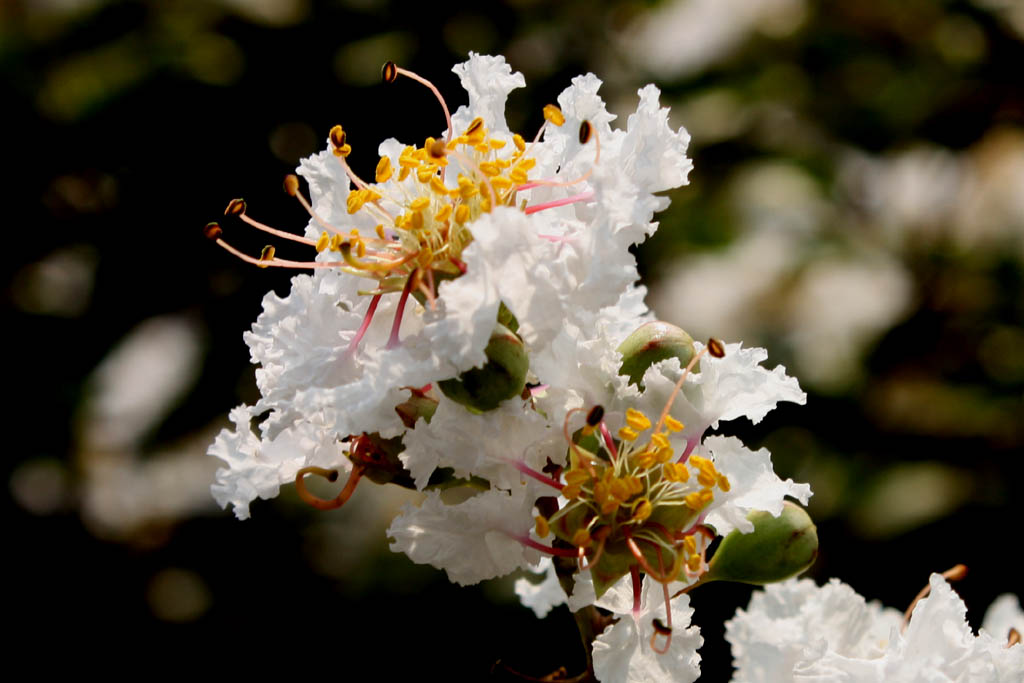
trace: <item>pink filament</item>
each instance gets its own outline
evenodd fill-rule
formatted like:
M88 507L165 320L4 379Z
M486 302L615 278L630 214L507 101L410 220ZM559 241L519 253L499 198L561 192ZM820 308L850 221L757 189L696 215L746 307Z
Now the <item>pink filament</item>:
M593 191L589 191L568 197L547 202L532 206L527 207L524 211L527 215L535 213L544 210L558 207L592 199L594 195Z
M563 484L548 476L533 469L520 460L510 461L515 468L524 474L538 481L554 488L560 491L563 489Z
M373 296L363 320L355 336L352 340L347 350L348 355L354 353L359 343L365 334L371 322L380 299L382 295L378 294Z
M390 336L385 348L389 350L393 349L400 345L399 332L406 302L410 293L412 282L416 275L417 271L415 269L409 276L402 291L396 312Z
M600 430L605 443L606 448L613 460L617 457L617 451L612 437L605 422L603 420L600 424Z
M547 554L558 556L577 558L578 550L572 549L554 548L535 541L527 536L523 535L509 534L509 536L526 546Z

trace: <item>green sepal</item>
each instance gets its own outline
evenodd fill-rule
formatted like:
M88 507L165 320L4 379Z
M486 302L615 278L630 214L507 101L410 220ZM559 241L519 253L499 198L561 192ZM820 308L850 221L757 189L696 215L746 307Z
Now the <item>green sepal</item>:
M640 326L623 341L616 350L624 357L618 374L628 376L631 383L643 390L642 378L647 369L657 362L674 357L679 359L681 367L685 367L693 358L696 353L692 337L679 327L660 321L653 321Z
M815 525L804 509L786 500L780 517L773 517L770 513L762 511L751 512L746 518L754 524L754 531L746 535L735 529L723 539L710 562L708 571L701 582L727 581L759 585L781 581L801 573L812 565L818 554L818 539Z
M529 358L522 341L516 334L504 325L496 324L485 351L488 360L482 367L470 369L458 377L438 382L439 389L449 398L476 412L484 412L495 409L503 401L522 394L529 365Z

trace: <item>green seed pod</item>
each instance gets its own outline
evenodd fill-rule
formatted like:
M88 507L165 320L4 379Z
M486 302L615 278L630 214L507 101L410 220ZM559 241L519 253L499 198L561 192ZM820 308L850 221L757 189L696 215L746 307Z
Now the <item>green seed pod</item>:
M628 376L631 382L643 390L642 379L645 372L651 365L674 356L679 359L681 367L685 367L693 358L695 351L692 337L679 327L660 321L654 321L642 325L625 339L616 350L624 357L619 373Z
M809 568L818 555L818 539L815 525L804 509L799 506L787 501L779 517L773 517L769 512L755 511L746 516L754 525L754 531L745 535L736 529L723 539L710 562L704 581L728 581L758 585L781 581L796 575Z
M447 397L477 412L485 412L494 409L503 401L521 394L525 386L525 380L529 365L528 355L521 339L504 325L497 323L485 351L488 360L482 367L470 369L458 377L438 382L438 386Z

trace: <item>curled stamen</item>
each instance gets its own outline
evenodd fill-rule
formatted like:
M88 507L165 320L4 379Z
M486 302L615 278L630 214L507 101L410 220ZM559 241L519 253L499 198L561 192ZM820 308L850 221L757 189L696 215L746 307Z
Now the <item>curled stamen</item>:
M646 559L637 545L628 527L623 527L622 530L626 538L627 545L631 553L646 573L654 580L663 583L669 582L674 579L674 575L666 575L655 570Z
M338 476L337 470L329 470L318 467L304 467L297 472L295 481L297 493L302 500L314 508L321 510L327 510L336 509L344 505L353 493L364 471L364 467L358 464L354 464L345 486L336 498L328 500L317 497L306 489L304 478L308 473L323 477L331 482L336 481Z
M453 128L450 114L446 103L443 97L437 88L429 81L415 73L397 66L393 62L387 61L382 69L382 78L387 83L393 83L397 79L398 75L403 75L416 81L429 88L441 105L446 119L447 129L446 143L451 140L453 133Z
M585 547L578 548L578 567L579 571L587 571L597 564L600 560L604 552L606 540L611 532L611 527L605 527L598 529L592 536L592 538L598 540L598 546L592 559L584 566L585 552Z
M909 624L914 609L919 602L930 594L931 587L929 582L916 596L904 613L902 630L906 629ZM967 574L968 569L966 565L962 564L957 564L940 575L948 581L958 581L963 579Z

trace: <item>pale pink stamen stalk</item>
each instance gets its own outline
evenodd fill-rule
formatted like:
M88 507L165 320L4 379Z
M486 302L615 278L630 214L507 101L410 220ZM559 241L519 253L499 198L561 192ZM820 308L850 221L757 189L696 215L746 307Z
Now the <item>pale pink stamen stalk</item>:
M327 222L318 215L314 210L311 205L300 192L295 192L295 197L307 212L323 229L336 234L343 234L343 231Z
M412 282L416 275L417 271L415 269L408 277L400 297L393 324L390 336L385 348L390 351L400 345L399 333L405 306L412 287Z
M354 353L358 345L365 334L371 322L382 294L378 294L373 296L363 320L355 336L350 343L346 353L350 355Z
M675 385L654 429L654 433L661 431L665 419L686 378L692 369L703 355L709 350L706 345L701 351L694 356L684 369Z
M666 612L666 626L668 630L666 637L664 648L659 649L655 644L656 639L659 634L657 628L652 635L650 643L651 649L655 652L660 655L666 654L671 645L672 637L672 618L669 591L667 583L662 583L663 589L663 596Z
M446 143L452 139L453 129L450 113L445 101L438 89L429 81L415 73L402 68L395 66L397 73L410 78L422 84L431 90L441 105L446 119L447 129Z
M532 396L536 396L542 393L548 389L550 385L546 384L541 384L531 388L529 390Z
M274 267L298 269L309 269L341 267L347 265L345 261L329 262L302 262L273 258L275 259L263 260L244 253L227 243L223 239L217 238L216 243L227 251L245 262L262 267Z
M285 239L305 244L309 246L315 246L317 242L293 233L288 232L276 229L250 218L244 213L240 213L239 218L254 228Z
M594 192L589 191L568 197L526 207L524 211L527 215L541 211L562 206L589 200L594 197Z
M435 283L432 269L427 269L427 284L425 294L428 300L430 309L432 311L436 310L436 302L434 294L435 288Z
M599 137L595 135L595 145L596 149L595 158L592 165L582 176L570 181L558 181L551 179L540 179L517 186L514 191L518 192L528 190L539 186L556 187L569 187L584 182L592 175L594 167L599 163L600 157L600 146Z
M703 429L700 433L687 439L686 446L683 452L678 459L677 462L681 463L685 463L696 447L699 443L703 434Z
M526 535L508 533L508 536L526 546L550 555L575 558L578 555L576 549L554 548L535 541Z

